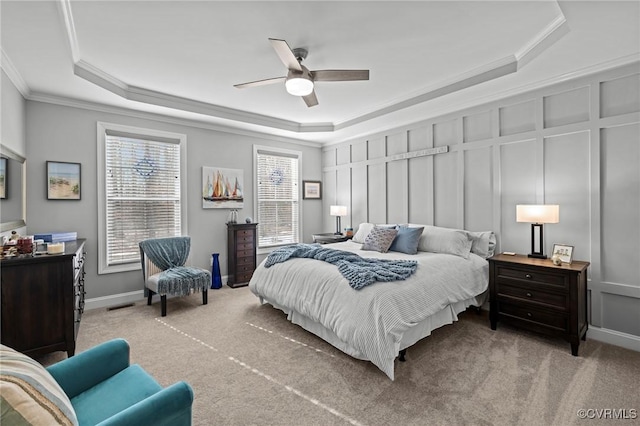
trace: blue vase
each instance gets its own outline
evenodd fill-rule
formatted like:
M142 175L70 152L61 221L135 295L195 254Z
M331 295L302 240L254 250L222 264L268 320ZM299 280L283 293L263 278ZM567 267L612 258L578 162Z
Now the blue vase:
M220 270L219 259L219 253L212 253L212 280L211 289L219 289L222 287L222 283Z

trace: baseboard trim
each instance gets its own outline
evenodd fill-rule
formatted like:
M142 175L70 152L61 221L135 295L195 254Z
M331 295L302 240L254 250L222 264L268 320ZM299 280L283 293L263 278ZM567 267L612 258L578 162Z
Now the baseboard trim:
M613 330L593 326L589 324L589 328L587 332L587 338L614 345L640 352L640 336L633 335Z
M88 310L106 308L125 304L134 303L145 299L144 292L143 290L133 292L123 293L107 296L85 299L85 309Z

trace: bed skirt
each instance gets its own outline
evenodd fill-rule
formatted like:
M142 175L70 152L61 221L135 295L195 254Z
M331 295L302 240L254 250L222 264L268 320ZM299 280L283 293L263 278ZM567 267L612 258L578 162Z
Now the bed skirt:
M458 320L458 314L462 312L471 306L476 306L481 307L487 299L488 291L485 292L475 297L452 304L448 305L443 309L428 317L405 332L398 346L397 351L408 348L423 338L429 336L433 330L452 323ZM276 303L269 300L263 297L259 297L261 304L267 303L287 314L287 319L293 323L316 335L338 349L354 358L367 361L371 361L359 351L337 337L335 333L322 325L295 311L280 306Z

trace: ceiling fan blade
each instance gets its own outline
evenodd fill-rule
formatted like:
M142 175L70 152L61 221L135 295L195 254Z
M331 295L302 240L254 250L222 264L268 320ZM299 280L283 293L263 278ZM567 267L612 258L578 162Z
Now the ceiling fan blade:
M272 46L276 52L280 59L287 68L299 71L302 71L302 67L293 53L291 49L285 40L276 39L268 38Z
M314 90L309 95L303 96L303 99L308 107L312 107L318 105L318 101Z
M272 84L280 82L284 82L287 78L283 76L283 77L272 78L250 82L239 84L234 85L234 87L239 88L243 88L254 87Z
M348 81L365 80L369 80L369 70L317 70L311 72L314 81Z

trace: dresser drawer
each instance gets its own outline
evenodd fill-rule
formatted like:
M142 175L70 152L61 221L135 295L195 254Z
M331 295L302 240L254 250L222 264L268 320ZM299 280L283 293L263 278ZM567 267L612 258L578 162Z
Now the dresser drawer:
M254 246L253 241L246 243L237 243L236 248L236 252L243 251L249 251L253 252Z
M542 272L538 270L522 268L514 268L502 266L496 266L497 278L498 282L510 282L514 280L524 281L529 283L554 286L566 289L568 286L567 278L566 274L557 274Z
M236 233L236 234L238 238L249 237L252 239L254 234L254 231L251 229L247 229L243 230L238 230Z
M240 273L236 274L236 282L239 283L243 283L248 282L250 281L253 274L253 271L249 272Z
M254 255L254 250L252 249L248 249L244 250L237 250L236 253L236 257L245 257L249 256L253 257Z
M238 257L235 263L239 266L249 265L255 268L255 259L253 255L251 254L250 256Z
M246 235L242 236L238 235L236 241L236 242L240 244L243 243L249 243L253 245L254 239L253 235ZM240 231L243 232L245 231Z
M556 313L538 309L525 303L515 304L510 303L499 297L498 301L500 314L509 316L551 327L558 330L565 331L567 330L567 316L561 312Z
M541 304L547 305L565 310L567 307L567 295L563 294L547 292L537 289L535 285L530 285L526 288L502 283L497 284L497 292L498 296L505 296L514 297Z
M255 264L254 266L252 262L251 264L237 265L236 268L236 274L241 274L244 272L253 272L255 268Z

